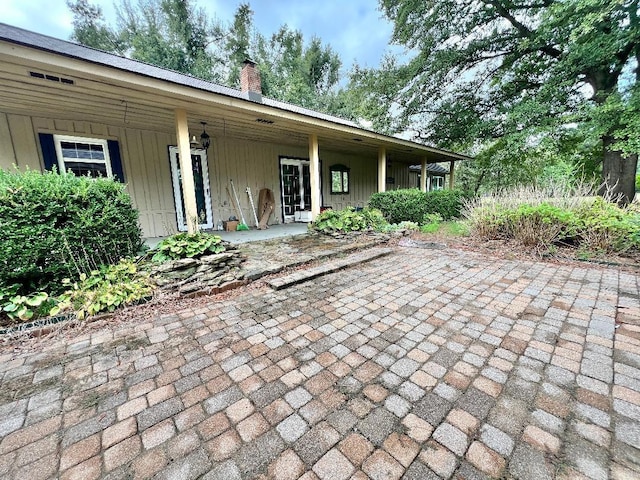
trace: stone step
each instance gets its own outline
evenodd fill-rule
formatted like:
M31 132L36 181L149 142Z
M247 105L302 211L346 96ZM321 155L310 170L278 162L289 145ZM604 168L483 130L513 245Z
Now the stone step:
M362 251L356 252L345 257L325 262L316 267L303 269L287 275L269 280L266 283L275 290L281 290L306 281L331 273L376 259L388 255L394 251L390 248L372 248Z

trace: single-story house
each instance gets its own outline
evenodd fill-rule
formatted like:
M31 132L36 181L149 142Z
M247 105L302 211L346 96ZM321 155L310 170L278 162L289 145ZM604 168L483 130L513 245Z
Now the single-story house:
M324 204L338 208L365 204L373 192L416 185L410 179L409 165L420 165L425 190L430 163L449 162L452 185L454 163L469 157L371 131L349 121L261 96L258 68L250 61L245 62L241 77L241 91L80 45L0 23L0 168L58 169L84 175L107 175L124 182L139 213L144 236L158 237L193 228L196 216L202 228L215 228L219 222L237 214L233 206L231 180L237 191L242 211L249 224L252 217L248 188L257 202L258 191L266 187L274 193L275 207L270 223L312 220Z

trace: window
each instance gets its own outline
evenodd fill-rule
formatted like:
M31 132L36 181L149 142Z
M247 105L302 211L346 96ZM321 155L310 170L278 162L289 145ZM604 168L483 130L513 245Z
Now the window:
M112 171L108 145L106 140L60 135L54 135L54 140L57 158L58 167L61 172L72 172L78 176L88 176L93 178L102 177L112 177Z
M444 187L444 177L440 176L436 176L432 177L431 189L434 190L442 190Z
M350 169L344 165L337 164L330 167L331 189L331 194L349 194L349 175Z

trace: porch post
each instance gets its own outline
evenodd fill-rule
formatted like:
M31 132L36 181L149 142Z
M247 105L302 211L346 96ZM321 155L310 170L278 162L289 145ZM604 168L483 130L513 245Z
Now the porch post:
M188 233L196 233L197 207L190 147L187 117L186 109L175 109L176 132L181 176L182 189Z
M384 146L380 146L378 152L378 192L384 192L386 189L386 150Z
M420 188L422 192L426 192L427 190L427 161L426 157L423 157L421 165L421 173Z
M310 178L311 194L311 210L312 220L314 220L320 212L321 202L320 179L319 148L317 134L310 134L309 139Z
M452 190L453 190L454 180L454 171L455 163L452 159L452 161L450 161L450 165L449 184L449 189Z

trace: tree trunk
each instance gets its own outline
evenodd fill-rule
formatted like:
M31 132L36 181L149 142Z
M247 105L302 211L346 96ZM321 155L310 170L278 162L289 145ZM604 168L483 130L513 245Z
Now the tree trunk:
M615 141L612 136L605 136L603 139L604 155L603 160L603 184L600 190L601 194L608 194L613 196L617 201L620 196L618 204L625 205L633 201L635 194L635 180L638 157L636 154L625 157L621 151L612 149L611 147Z

